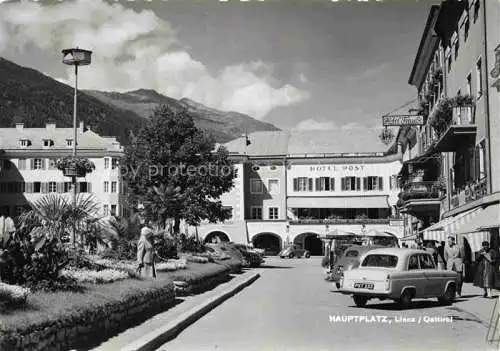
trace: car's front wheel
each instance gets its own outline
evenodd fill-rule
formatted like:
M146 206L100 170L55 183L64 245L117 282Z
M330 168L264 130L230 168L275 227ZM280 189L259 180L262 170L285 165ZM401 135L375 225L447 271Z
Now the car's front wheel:
M449 285L446 290L443 296L438 297L438 301L443 304L447 305L451 305L455 299L456 295L456 291L455 286L451 285Z
M336 284L336 288L339 289L341 288L341 284L337 282Z
M306 253L305 256L305 258L310 258L310 253Z
M366 306L367 302L368 302L368 298L364 296L354 295L353 298L356 306L358 307L362 307Z
M290 259L294 257L294 255L295 254L291 253L288 255L288 259L289 257Z
M413 296L411 291L407 289L405 290L404 290L399 300L398 301L399 305L403 308L406 308L410 306L412 301Z

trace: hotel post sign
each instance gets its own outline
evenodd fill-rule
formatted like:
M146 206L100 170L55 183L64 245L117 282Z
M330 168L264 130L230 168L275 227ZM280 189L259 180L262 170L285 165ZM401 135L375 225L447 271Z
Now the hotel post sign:
M388 126L408 126L423 125L424 123L424 117L421 115L386 115L388 116L383 116L383 126L387 127Z

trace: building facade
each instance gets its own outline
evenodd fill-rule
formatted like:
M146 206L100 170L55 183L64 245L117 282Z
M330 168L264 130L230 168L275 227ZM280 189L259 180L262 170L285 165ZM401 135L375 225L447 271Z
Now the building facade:
M238 175L233 190L222 197L223 204L232 208L233 218L227 222L214 224L204 223L196 229L200 237L206 241L210 241L217 236L223 240L246 243L276 252L291 243L299 244L317 255L323 254L324 245L320 239L327 233L337 229L346 232L358 234L363 230L374 230L388 232L399 238L403 235L402 222L399 218L396 207L398 192L396 176L401 166L401 151L389 152L374 130L333 131L293 132L258 132L225 144L236 165Z
M73 128L57 128L55 123L47 123L45 128L25 128L23 124L17 124L15 128L0 128L0 164L1 168L0 183L0 209L5 214L16 216L29 207L30 202L34 202L47 194L54 193L70 197L72 192L71 178L63 176L62 172L55 167L56 160L63 157L72 155L74 133ZM120 170L119 161L124 152L123 148L114 137L102 137L90 130L85 130L82 122L77 130L78 156L85 157L94 163L96 167L92 173L87 174L85 178L79 178L76 185L78 193L92 195L96 202L100 207L100 215L105 216L113 215L120 216L126 214L124 193L126 189L122 181Z
M498 246L498 228L500 224L500 180L500 126L498 78L500 59L499 37L500 33L500 2L487 0L455 1L448 0L431 7L410 77L409 82L417 88L419 101L418 113L424 115L426 122L422 127L401 127L397 142L401 144L404 152L403 165L400 175L403 189L400 195L400 210L404 212L406 236L411 240L419 235L422 240L444 241L448 235L453 235L466 246L471 262L474 258L474 252L479 250L483 240L489 240L494 246Z

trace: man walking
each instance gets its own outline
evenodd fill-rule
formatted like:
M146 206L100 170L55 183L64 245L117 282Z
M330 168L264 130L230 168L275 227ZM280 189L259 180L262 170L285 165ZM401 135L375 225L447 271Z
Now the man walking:
M452 270L458 273L457 291L457 297L460 297L462 292L463 278L463 271L465 252L462 246L456 244L454 236L448 236L448 243L444 250L444 259L446 262L446 266L447 270Z

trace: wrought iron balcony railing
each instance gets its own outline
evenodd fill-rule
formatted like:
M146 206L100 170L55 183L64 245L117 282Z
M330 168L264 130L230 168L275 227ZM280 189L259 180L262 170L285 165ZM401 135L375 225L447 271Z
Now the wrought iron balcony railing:
M404 185L401 193L400 194L400 200L405 201L417 199L438 199L441 197L444 190L440 182L432 181L424 181L422 182L411 182Z

